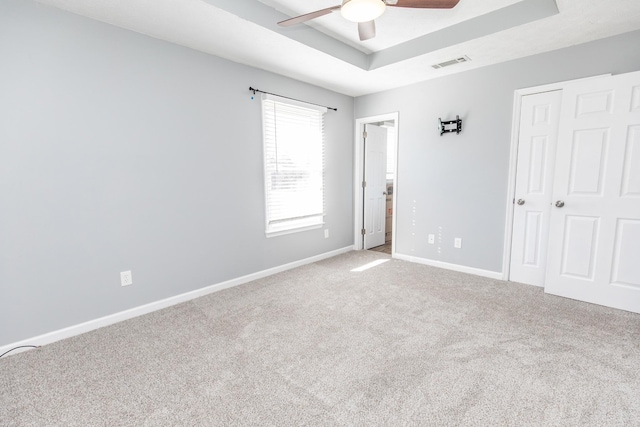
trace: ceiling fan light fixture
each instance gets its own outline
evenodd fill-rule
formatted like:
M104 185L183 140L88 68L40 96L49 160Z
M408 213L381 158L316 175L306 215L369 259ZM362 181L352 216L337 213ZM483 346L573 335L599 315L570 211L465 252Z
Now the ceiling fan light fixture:
M384 13L386 6L383 0L344 0L341 9L342 16L346 19L353 22L367 22L376 19Z

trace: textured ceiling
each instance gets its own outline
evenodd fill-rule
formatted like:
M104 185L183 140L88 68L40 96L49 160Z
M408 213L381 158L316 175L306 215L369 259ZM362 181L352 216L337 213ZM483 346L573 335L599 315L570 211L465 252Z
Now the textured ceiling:
M461 0L454 10L446 11L388 10L377 22L377 38L370 42L359 42L353 25L343 20L339 13L333 13L313 23L283 30L275 24L278 20L337 4L339 0L161 0L38 0L42 3L201 51L284 75L353 96L377 92L445 75L573 45L630 31L640 29L640 0ZM472 61L434 71L431 65L464 55L470 57Z

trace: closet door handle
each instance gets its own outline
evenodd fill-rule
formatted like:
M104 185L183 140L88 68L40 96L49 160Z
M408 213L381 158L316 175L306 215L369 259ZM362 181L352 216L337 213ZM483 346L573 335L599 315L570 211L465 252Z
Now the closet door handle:
M556 200L555 206L559 208L561 208L565 205L564 201L558 200L557 202Z
M518 199L517 202L518 205L523 205L525 204L525 200L521 199Z

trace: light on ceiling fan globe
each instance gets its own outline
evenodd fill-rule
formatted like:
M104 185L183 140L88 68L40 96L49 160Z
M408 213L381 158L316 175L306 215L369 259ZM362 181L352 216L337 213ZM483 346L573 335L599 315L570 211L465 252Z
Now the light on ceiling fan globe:
M385 11L386 5L383 0L344 0L341 9L342 16L346 19L353 22L365 22L373 20L379 17Z

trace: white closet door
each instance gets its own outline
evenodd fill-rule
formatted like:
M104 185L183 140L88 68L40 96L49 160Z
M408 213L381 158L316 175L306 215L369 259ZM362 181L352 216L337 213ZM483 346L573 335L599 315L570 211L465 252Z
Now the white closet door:
M550 208L552 193L554 164L559 122L562 91L555 91L529 95L522 97L515 192L511 264L509 280L544 287Z
M556 163L545 291L557 295L640 313L640 72L572 84L564 88Z
M365 230L364 245L364 249L367 249L385 244L386 182L387 129L375 125L367 124L365 127L366 134L365 143L365 179L366 185L364 191L365 202L364 203L364 226Z

